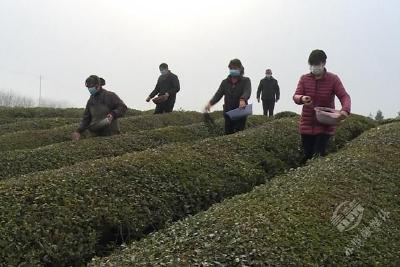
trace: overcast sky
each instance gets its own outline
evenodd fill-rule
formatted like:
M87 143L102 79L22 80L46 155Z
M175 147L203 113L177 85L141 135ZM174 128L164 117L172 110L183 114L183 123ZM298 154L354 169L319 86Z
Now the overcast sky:
M228 72L227 63L234 58L240 58L246 69L246 76L251 77L253 92L251 102L256 102L255 95L259 82L264 76L265 68L271 68L281 87L281 100L276 107L276 111L290 110L299 112L301 108L292 102L292 96L300 76L309 71L307 60L310 50L324 49L328 57L327 68L340 76L353 101L353 112L367 115L381 109L386 117L394 117L400 109L400 67L400 0L337 0L333 1L311 0L206 0L199 1L175 0L162 1L146 0L0 0L0 89L10 89L19 94L38 98L39 75L43 75L43 97L68 102L70 106L83 107L89 96L83 82L90 74L97 74L107 81L106 89L116 92L130 107L138 109L151 109L153 105L144 101L153 88L159 75L158 67L161 62L168 62L171 70L179 76L182 89L178 96L176 107L188 110L200 110L212 96ZM256 113L261 113L262 108L259 103L256 107Z

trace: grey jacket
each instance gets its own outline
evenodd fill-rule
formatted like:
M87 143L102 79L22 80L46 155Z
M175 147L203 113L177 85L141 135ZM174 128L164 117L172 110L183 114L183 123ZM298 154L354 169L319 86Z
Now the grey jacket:
M247 77L238 77L239 81L234 85L229 75L227 79L223 80L219 88L213 97L210 101L212 105L216 104L224 96L224 111L226 112L238 108L240 103L241 98L247 102L251 95L251 80Z

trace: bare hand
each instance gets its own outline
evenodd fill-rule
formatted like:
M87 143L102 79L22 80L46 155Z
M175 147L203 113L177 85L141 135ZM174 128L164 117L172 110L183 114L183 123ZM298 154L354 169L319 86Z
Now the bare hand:
M112 122L114 118L112 114L108 114L107 117L110 123Z
M206 112L210 112L212 106L211 103L208 103L205 107L204 109Z
M239 108L244 109L246 106L246 101L242 99L240 101Z
M304 105L308 106L312 104L313 102L311 97L309 96L303 96L301 99L304 104Z
M349 116L348 112L342 110L341 112L340 110L340 115L339 120L343 120L347 118Z
M81 136L80 133L76 132L75 131L72 135L72 140L76 141L80 140Z

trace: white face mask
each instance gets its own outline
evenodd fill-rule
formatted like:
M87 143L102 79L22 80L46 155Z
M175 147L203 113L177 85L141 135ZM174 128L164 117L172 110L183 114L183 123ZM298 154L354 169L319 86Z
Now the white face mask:
M270 79L272 76L273 75L267 74L266 73L266 78Z
M317 76L321 75L322 74L323 74L325 67L324 63L319 65L311 65L310 68L311 73Z
M168 73L168 70L162 70L160 71L161 75L164 75Z

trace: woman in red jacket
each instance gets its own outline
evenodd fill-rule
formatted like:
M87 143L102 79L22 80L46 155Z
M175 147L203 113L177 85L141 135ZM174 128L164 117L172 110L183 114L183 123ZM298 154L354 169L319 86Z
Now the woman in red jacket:
M335 108L335 95L339 98L342 106L340 120L342 120L349 116L351 109L351 99L338 76L327 71L325 67L327 57L324 51L320 50L313 50L310 55L308 61L311 72L302 76L299 82L295 93L293 97L294 102L299 105L303 106L299 130L302 138L302 143L305 156L305 161L315 156L325 156L327 147L330 137L335 134L336 126L326 125L319 122L316 117L316 113L313 107L322 107Z

